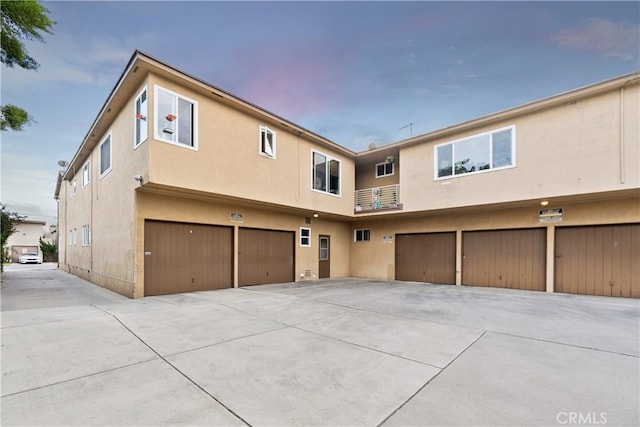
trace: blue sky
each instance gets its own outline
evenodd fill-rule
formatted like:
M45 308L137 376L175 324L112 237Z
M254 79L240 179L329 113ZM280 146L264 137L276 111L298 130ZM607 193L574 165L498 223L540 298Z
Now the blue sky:
M37 122L20 132L2 132L2 184L0 202L30 218L55 223L56 203L53 199L59 159L70 161L135 48L358 152L373 144L378 146L496 112L640 69L640 2L208 2L69 2L43 2L56 24L44 43L27 43L27 48L41 65L37 72L2 67L1 86L2 104L12 103L27 109Z

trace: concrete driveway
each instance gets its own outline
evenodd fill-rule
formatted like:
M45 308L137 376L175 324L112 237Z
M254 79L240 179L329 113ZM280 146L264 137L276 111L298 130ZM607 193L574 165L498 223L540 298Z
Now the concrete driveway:
M397 282L351 279L271 285L128 300L49 266L17 266L8 267L2 281L2 425L225 425L280 426L533 425L640 425L640 301L635 300Z

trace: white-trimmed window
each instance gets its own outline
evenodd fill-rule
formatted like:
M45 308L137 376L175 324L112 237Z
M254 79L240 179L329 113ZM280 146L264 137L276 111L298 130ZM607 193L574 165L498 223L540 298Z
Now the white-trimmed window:
M82 245L86 246L90 245L91 239L91 237L90 228L88 224L86 224L82 226L82 229L83 236Z
M376 164L376 178L377 178L394 175L394 163L390 162L383 162L385 163L380 163Z
M301 227L300 230L300 246L303 247L310 247L311 245L311 228L305 227Z
M370 241L370 229L355 229L354 232L354 241L357 242Z
M170 143L197 149L197 123L198 107L197 102L188 98L171 91L155 85L154 99L155 111L155 139Z
M100 145L100 176L102 177L111 170L111 134L110 132Z
M312 161L313 167L312 186L313 190L329 193L329 194L340 195L341 183L341 162L338 160L322 153L314 151L312 151Z
M515 125L503 128L434 146L435 169L434 173L435 179L448 178L461 175L505 168L515 167Z
M134 138L134 148L146 141L148 137L148 102L147 87L145 86L135 100L135 106L134 127L135 131Z
M69 245L73 245L72 246L76 245L76 231L75 229L71 229L70 231L69 240Z
M276 157L276 133L267 127L265 126L260 126L259 131L259 153L264 156L275 159Z
M89 160L87 160L87 162L83 165L82 172L82 186L83 188L87 186L89 182L90 176L89 164Z
M71 192L70 197L76 194L77 190L77 183L75 178L71 181L70 186L71 184Z

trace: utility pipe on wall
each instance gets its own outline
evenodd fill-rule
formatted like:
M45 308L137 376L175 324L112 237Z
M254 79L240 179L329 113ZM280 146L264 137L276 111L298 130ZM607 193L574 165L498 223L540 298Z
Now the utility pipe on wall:
M623 184L625 183L625 172L624 157L625 153L624 134L624 85L620 89L620 125L619 145L620 153L620 183Z

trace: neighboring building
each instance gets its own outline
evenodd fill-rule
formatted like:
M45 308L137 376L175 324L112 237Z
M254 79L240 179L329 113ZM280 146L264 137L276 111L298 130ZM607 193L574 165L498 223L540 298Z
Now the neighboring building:
M136 50L57 186L60 268L130 297L344 276L604 295L640 297L640 141L640 73L630 74L389 145L359 153L354 152Z
M9 250L9 254L12 262L17 263L21 254L28 252L37 252L42 258L42 254L40 247L39 241L49 231L45 221L22 220L19 224L17 224L15 232L8 238L6 245Z

